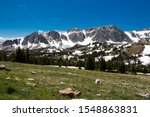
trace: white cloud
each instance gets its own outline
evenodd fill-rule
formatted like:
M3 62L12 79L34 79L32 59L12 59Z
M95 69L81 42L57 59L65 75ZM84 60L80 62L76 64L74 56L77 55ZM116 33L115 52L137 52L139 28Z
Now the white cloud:
M15 37L11 38L7 37L0 37L0 42L2 42L8 40L21 39L25 38L23 37Z
M38 30L39 33L45 32L42 30Z

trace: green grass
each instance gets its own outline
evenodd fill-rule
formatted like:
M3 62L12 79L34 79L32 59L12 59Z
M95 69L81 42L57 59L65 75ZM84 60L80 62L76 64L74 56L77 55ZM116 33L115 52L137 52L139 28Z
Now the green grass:
M76 69L58 68L49 66L33 65L17 63L5 62L0 62L0 64L3 64L13 69L9 71L0 70L0 99L3 100L3 99L8 100L43 100L62 100L71 99L68 97L66 97L59 94L59 90L70 87L74 90L78 90L81 91L81 95L77 98L96 100L121 100L119 99L131 100L135 99L136 100L146 99L146 98L138 96L137 93L142 92L150 92L150 76L119 74L108 73L96 71L80 70ZM100 85L96 85L95 82L96 79L100 79L102 80L102 84ZM27 85L27 83L33 83L37 85L35 87ZM28 81L29 77L35 79L32 81ZM36 72L36 74L31 74L32 70ZM67 83L65 84L61 84L61 82ZM102 94L99 96L95 95L97 94Z

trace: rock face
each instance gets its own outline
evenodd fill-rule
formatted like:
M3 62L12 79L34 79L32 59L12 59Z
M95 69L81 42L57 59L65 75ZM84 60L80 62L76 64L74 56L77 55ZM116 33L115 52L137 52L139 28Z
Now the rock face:
M15 44L18 45L20 43L20 39L17 39L13 40L7 40L1 44L3 45L1 46L11 46Z
M57 41L55 42L60 42L61 40L61 34L60 36L59 32L55 31L51 31L47 33L47 37L49 37L51 39Z
M28 43L33 44L39 44L41 42L45 44L48 44L48 42L46 38L37 32L35 32L25 37L22 43L23 47L24 46L28 45Z
M120 29L115 26L111 25L110 26L106 26L92 29L88 29L85 31L89 33L86 34L86 36L93 37L92 39L93 41L102 42L110 41L117 42L131 42L131 39Z

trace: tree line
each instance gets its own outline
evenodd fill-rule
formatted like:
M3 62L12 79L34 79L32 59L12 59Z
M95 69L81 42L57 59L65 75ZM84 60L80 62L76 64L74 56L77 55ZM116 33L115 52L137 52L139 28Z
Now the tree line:
M86 70L95 70L107 72L128 73L136 74L137 72L148 73L150 72L150 65L146 66L143 65L139 62L137 62L137 58L135 56L133 57L127 58L125 59L122 55L122 53L116 58L111 59L113 60L105 61L103 54L104 56L104 51L103 53L97 62L94 58L98 56L94 53L91 55L83 55L85 56L81 58L83 59L73 58L70 59L66 58L61 57L63 56L58 56L53 53L49 54L45 54L45 55L33 52L29 52L31 51L28 49L24 50L20 48L19 47L16 51L10 54L9 54L6 52L0 52L0 61L9 61L16 62L33 64L46 65L58 65L59 67L64 66L68 67L69 66L74 66L79 67L80 70L83 66ZM125 64L124 60L128 61L128 64ZM130 64L131 59L132 61L133 59L134 63Z

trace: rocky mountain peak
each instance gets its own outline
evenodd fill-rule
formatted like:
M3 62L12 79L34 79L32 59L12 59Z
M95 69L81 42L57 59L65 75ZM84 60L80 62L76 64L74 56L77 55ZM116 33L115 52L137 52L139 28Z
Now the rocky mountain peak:
M48 47L65 48L72 47L75 45L79 43L81 45L87 45L90 43L98 42L99 43L109 42L110 43L118 43L126 42L126 43L130 42L134 42L135 38L138 42L141 39L149 40L150 38L150 30L149 28L141 31L137 31L125 32L116 26L112 25L107 25L109 26L96 27L84 29L80 29L76 28L70 29L67 31L55 31L57 30L46 32L33 32L32 34L28 35L23 39L19 41L15 40L8 40L2 43L0 47L2 48L8 46L14 46L14 48L17 48L17 46L21 46L23 48L37 49L42 48Z

